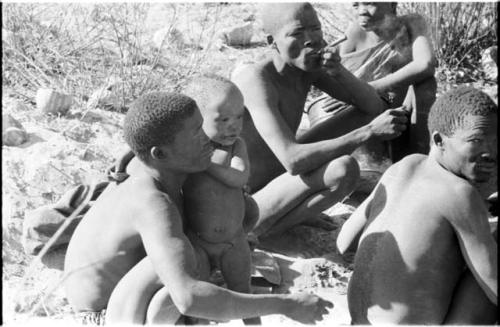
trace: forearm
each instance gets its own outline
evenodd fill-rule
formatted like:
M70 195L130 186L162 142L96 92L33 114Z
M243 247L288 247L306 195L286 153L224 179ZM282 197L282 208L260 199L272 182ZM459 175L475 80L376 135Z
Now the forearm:
M206 282L198 282L193 285L192 294L192 305L181 313L186 315L213 320L224 320L242 319L267 315L272 314L285 314L289 308L289 302L286 294L247 294L235 292L216 286Z
M240 188L242 187L247 183L249 175L248 172L243 172L236 169L230 167L226 167L212 162L207 170L208 173L229 187Z
M338 73L334 77L345 89L349 93L350 97L347 102L356 106L360 110L368 114L375 115L380 113L385 109L385 105L374 88L369 84L359 79L350 72L344 67L340 65Z
M373 137L373 133L371 129L370 125L365 125L346 134L337 138L312 143L300 144L294 144L295 148L289 156L291 158L286 167L292 175L306 173L315 169L326 163L343 155L350 154L357 148Z
M426 78L434 75L434 68L432 65L422 62L411 61L411 62L395 72L387 75L381 78L376 80L369 83L377 92L383 92L395 86L407 86L415 84L425 79Z

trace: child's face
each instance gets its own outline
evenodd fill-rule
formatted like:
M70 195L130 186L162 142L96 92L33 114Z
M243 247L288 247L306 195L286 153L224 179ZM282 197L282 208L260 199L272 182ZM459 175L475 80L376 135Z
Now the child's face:
M205 132L212 141L222 145L232 145L240 134L242 129L244 109L243 96L239 90L233 89L222 96L213 100L204 111L204 121L203 128Z
M354 2L353 7L357 15L357 19L360 26L362 28L365 30L370 31L374 29L383 25L386 15L393 15L392 3L388 2Z
M497 116L493 114L486 116L467 116L462 127L458 128L451 137L444 136L444 140L443 144L444 150L443 155L444 163L451 172L470 181L478 183L487 182L492 176L496 168L497 152Z
M320 51L325 44L320 22L317 17L316 12L311 7L310 9L287 7L282 18L283 26L277 31L273 37L278 51L285 62L302 70L307 71L314 71L320 69L320 62L321 56Z

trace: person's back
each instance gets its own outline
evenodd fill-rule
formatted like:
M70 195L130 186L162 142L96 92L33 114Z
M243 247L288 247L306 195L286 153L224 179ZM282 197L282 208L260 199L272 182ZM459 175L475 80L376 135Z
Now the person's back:
M464 324L479 323L489 323L492 318L491 306L497 302L497 272L496 243L490 232L487 208L476 186L489 181L496 167L496 117L497 107L487 95L473 88L461 87L442 95L432 107L428 123L432 141L429 155L411 155L392 166L385 172L376 188L343 225L337 239L338 250L342 254L361 232L353 273L349 283L348 300L352 320L355 324L378 323L429 324L456 323Z
M470 200L463 196L462 188L473 188L459 178L443 170L436 170L435 164L428 161L425 155L414 155L407 157L388 169L375 191L372 203L367 213L368 219L366 228L361 237L354 265L354 271L349 286L349 304L353 323L358 324L387 322L405 324L432 324L441 323L446 316L453 292L465 266L454 230L448 219L452 209ZM366 287L368 281L370 287Z
M106 308L108 299L116 285L129 270L146 255L141 238L134 225L135 221L141 214L138 209L137 203L148 203L147 198L159 192L154 186L152 180L143 175L142 177L131 177L119 185L110 184L82 220L75 231L68 247L65 262L65 272L69 275L65 281L66 294L71 305L78 311L100 311Z

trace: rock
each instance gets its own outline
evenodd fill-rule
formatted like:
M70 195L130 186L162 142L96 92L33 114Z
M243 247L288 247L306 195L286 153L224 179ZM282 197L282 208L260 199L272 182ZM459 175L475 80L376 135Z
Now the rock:
M37 108L40 112L48 114L61 114L63 115L67 113L73 102L72 96L54 90L52 89L42 88L37 91L36 98L36 102Z
M497 46L493 46L483 51L481 61L482 67L485 74L489 79L496 80L498 76L497 60L496 56L497 56Z
M221 35L225 44L229 46L242 45L246 45L250 44L253 34L253 22L249 22L242 25L223 31Z
M99 108L111 110L118 110L120 107L120 102L118 97L114 93L114 92L107 87L103 87L95 91L90 97L87 103L87 109L94 109Z
M175 44L180 47L186 43L182 34L178 29L171 27L165 27L155 32L152 40L155 48L160 50L164 48L168 45Z
M8 114L2 114L2 144L9 146L18 146L22 144L28 140L28 136L23 126L18 121Z

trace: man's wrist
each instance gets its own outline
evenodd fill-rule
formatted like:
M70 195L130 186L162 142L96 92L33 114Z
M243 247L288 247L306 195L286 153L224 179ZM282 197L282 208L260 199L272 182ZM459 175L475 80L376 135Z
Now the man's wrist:
M293 302L289 294L280 294L281 305L278 308L280 314L284 315L288 315L293 309Z

